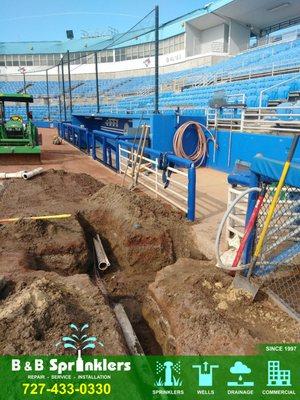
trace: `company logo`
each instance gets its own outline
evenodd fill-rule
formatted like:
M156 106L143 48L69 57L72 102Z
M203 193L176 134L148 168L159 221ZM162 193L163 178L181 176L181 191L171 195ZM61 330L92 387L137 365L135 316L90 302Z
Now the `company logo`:
M89 349L95 349L97 344L104 348L104 344L96 339L98 338L94 336L88 336L86 332L90 326L86 323L79 327L75 324L70 324L69 327L73 333L69 336L63 336L61 341L56 344L56 348L57 347L62 345L65 349L73 349L77 352L76 369L77 372L81 372L84 371L84 363L82 357L82 351Z
M131 371L131 362L119 362L109 361L105 358L101 358L95 357L93 360L85 361L82 356L82 352L89 349L94 349L98 346L105 347L102 341L98 340L96 336L90 336L86 333L89 327L90 326L86 323L79 326L73 323L69 325L71 332L69 336L63 336L60 341L56 344L56 347L62 346L66 349L70 349L75 351L77 356L75 361L62 361L56 358L52 358L46 361L36 358L32 361L26 361L16 358L12 359L11 370L14 372L22 371L31 372L38 372L47 371L59 374L74 372L98 372Z
M147 58L147 59L143 61L144 65L147 67L149 67L151 63L151 59L149 58Z

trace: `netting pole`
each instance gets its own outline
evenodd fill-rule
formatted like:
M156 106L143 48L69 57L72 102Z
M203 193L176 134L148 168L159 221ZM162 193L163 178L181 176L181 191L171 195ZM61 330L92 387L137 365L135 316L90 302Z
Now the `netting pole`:
M58 88L59 86L58 99L59 111L60 119L60 123L62 120L62 114L61 99L60 90L61 92L60 76L59 65L57 66L58 72Z
M95 61L95 67L96 83L96 92L97 108L97 113L101 112L100 111L100 107L99 94L98 77L98 61L97 52L94 53Z
M155 94L154 109L154 113L157 114L159 113L159 6L155 6Z
M70 53L68 49L67 54L68 71L69 88L69 95L70 111L70 115L72 115L72 108L73 110L72 101L72 95L71 78L70 61Z
M66 104L65 87L64 72L64 62L62 58L61 62L62 76L62 82L63 98L64 114L64 120L66 123L67 119Z
M46 87L47 97L47 101L48 117L49 122L50 120L50 104L49 87L49 81L48 70L46 70Z
M23 86L24 94L26 94L26 79L25 72L23 72Z

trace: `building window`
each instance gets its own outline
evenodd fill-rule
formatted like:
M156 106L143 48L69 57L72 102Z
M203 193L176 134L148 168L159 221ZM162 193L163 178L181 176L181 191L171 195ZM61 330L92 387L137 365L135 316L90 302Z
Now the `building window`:
M98 62L105 63L109 62L131 60L153 57L155 54L155 42L149 42L138 45L119 48L112 50L103 50L98 53ZM53 66L59 64L62 55L50 53L48 54L40 54L31 55L33 54L19 55L0 55L0 66ZM179 51L184 49L185 35L181 34L176 36L160 41L159 46L159 54L162 55ZM94 52L72 52L70 55L70 64L90 64L94 63ZM64 60L66 64L66 58Z

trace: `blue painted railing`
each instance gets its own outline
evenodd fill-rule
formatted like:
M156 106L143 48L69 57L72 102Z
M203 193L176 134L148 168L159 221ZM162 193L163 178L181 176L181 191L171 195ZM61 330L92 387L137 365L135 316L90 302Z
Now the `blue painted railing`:
M99 130L92 130L92 155L93 159L101 162L107 166L116 170L119 171L119 147L118 143L119 141L120 135L106 132ZM131 135L122 135L122 140L127 141L132 141L135 137ZM101 148L102 158L98 156L101 156L97 152L97 148ZM115 163L113 160L113 153L115 156Z
M117 171L120 171L120 167L119 152L120 146L130 149L137 149L138 146L132 143L135 137L131 135L122 135L114 134L98 130L91 131L86 128L66 123L59 123L58 128L60 137L81 150L92 156L92 158ZM172 162L176 167L188 169L188 187L187 210L187 218L191 221L195 220L196 186L196 171L194 163L188 160L178 157L171 153L165 153L146 147L144 150L144 154L151 158L162 160L167 163Z
M183 168L187 169L188 173L188 187L187 210L187 218L192 221L196 220L195 219L195 210L196 188L196 173L195 164L189 160L178 157L171 153L165 153L152 149L146 147L144 150L144 154L150 158L158 159L160 160L164 159L166 163L173 162L177 168ZM135 150L139 147L123 140L118 140L118 146L126 147L128 149L135 149Z
M61 138L67 141L81 150L86 152L90 155L92 138L92 133L86 128L74 125L67 123L59 123L58 128L59 134Z

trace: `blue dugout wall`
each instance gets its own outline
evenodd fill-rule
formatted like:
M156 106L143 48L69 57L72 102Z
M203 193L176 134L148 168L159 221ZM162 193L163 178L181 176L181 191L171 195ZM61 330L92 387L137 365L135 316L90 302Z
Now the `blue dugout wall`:
M279 136L270 134L257 133L235 132L231 133L227 131L217 131L217 147L214 151L214 144L210 141L208 145L209 151L206 166L229 173L233 170L236 161L239 160L250 163L252 162L254 156L259 153L263 154L266 157L275 159L281 161L285 161L292 140L292 136L282 135ZM293 161L300 162L300 145L297 150ZM214 163L213 156L215 150L215 161Z
M205 166L218 170L230 173L233 169L237 160L239 160L250 163L256 154L261 153L266 157L284 161L286 157L291 141L291 136L283 135L277 135L262 133L231 132L222 130L216 132L212 129L212 133L216 138L216 147L212 140L208 140L208 156L205 163ZM87 128L91 131L96 130L124 135L124 130L125 124L131 128L135 128L143 124L148 124L150 127L150 147L155 150L163 152L173 152L173 138L177 128L185 122L190 121L196 121L205 125L207 119L202 116L183 116L160 114L145 115L141 114L113 114L93 115L89 114L85 115L72 115L72 124L81 126ZM190 128L184 136L183 146L187 154L192 153L197 142L197 136L194 128ZM295 157L294 161L300 162L300 148L298 148ZM109 126L112 120L116 126ZM210 138L209 133L206 138Z

